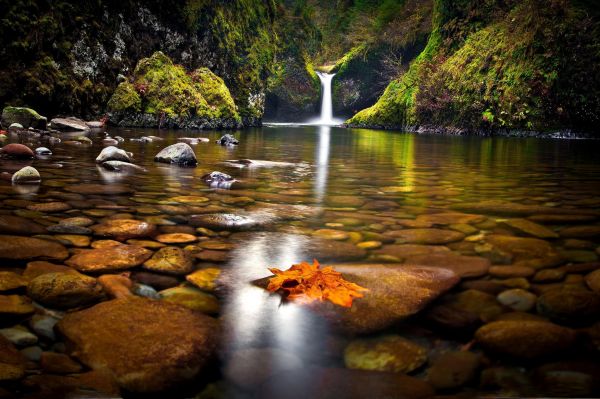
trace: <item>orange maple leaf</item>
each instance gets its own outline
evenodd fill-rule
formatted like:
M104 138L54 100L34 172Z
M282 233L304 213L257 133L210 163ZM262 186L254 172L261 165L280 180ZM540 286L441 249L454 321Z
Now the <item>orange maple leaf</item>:
M344 279L341 273L337 272L330 266L321 269L317 260L314 260L312 265L306 262L293 265L287 270L283 271L276 268L268 268L275 275L269 281L267 289L271 292L282 292L287 299L298 301L302 303L309 303L317 300L321 301L328 300L333 303L345 307L351 307L354 298L361 298L364 296L361 292L368 291L367 289Z

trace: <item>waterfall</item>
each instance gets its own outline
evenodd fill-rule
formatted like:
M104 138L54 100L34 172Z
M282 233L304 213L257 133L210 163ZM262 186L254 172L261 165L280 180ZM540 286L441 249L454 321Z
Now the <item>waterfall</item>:
M322 72L316 72L321 82L322 95L321 114L320 119L314 122L317 124L324 125L334 125L339 124L343 121L333 118L332 105L332 92L331 88L332 80L335 74L330 74Z

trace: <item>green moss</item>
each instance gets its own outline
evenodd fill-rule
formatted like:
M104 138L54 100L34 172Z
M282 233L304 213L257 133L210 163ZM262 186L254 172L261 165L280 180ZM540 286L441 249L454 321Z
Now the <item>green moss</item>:
M108 110L117 112L128 111L140 112L141 110L142 100L132 83L126 82L122 82L117 87L107 105Z
M222 79L213 73L207 68L201 68L194 71L191 76L196 87L208 104L211 109L216 112L216 117L220 118L233 119L237 121L241 121L236 106L229 90Z

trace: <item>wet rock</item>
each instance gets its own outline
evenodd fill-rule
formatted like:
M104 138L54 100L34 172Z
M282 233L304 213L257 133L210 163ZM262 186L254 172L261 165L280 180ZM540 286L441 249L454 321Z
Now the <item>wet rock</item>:
M152 287L148 285L136 283L132 287L131 292L135 295L151 299L160 299L160 296L156 290Z
M154 161L157 162L182 165L187 166L194 166L197 164L197 160L195 154L193 150L188 144L184 143L178 143L167 147L162 150L155 156Z
M45 147L39 147L35 149L35 154L39 156L47 156L52 155L52 151L49 149Z
M320 230L316 230L313 234L314 236L326 239L339 241L343 241L348 239L349 238L349 234L347 232L339 230L329 229L318 229Z
M380 241L364 241L357 244L356 244L358 248L369 250L381 248L382 244Z
M337 368L304 368L304 378L299 378L299 373L295 370L277 374L263 384L260 394L260 398L273 399L302 399L307 398L320 399L337 398L354 399L371 398L376 391L378 398L402 398L421 399L433 397L434 391L429 384L419 379L398 373L378 372ZM315 382L307 385L307 380Z
M222 213L218 214L214 214L195 215L190 217L188 223L195 227L202 227L218 231L224 230L231 231L243 231L250 230L266 226L272 223L275 219L271 214L236 214Z
M166 244L180 244L191 243L197 241L197 237L191 234L181 233L169 233L167 234L161 234L155 237L158 242Z
M415 266L385 265L377 264L360 264L358 265L334 265L335 270L341 272L345 279L368 289L363 298L354 301L352 308L345 308L325 302L316 302L311 305L311 309L326 318L332 325L336 329L346 333L368 333L382 330L418 312L433 300L456 284L459 279L452 271L446 269Z
M50 124L53 129L65 132L80 132L85 133L90 131L90 129L83 120L76 118L71 117L67 118L55 118L51 119Z
M23 380L23 384L27 389L35 392L44 398L65 397L82 397L93 398L120 397L120 391L114 380L107 371L89 371L88 372L68 375L45 374L30 375Z
M566 274L565 271L557 269L547 269L543 270L538 270L532 279L533 282L540 283L544 283L555 282L563 280Z
M410 373L423 365L427 360L427 351L425 348L399 336L393 335L389 335L376 338L354 340L348 345L344 351L344 361L347 368L351 369L355 369L404 373Z
M201 179L211 187L229 188L235 180L232 176L218 171L214 171L201 177Z
M600 225L591 225L587 226L578 226L568 227L561 229L559 233L561 237L574 238L589 238L600 237Z
M600 293L600 270L596 270L592 272L585 276L585 281L588 287L597 294ZM1 282L1 277L0 280Z
M34 222L29 219L17 216L7 215L0 215L0 233L5 234L27 235L44 234L46 230L44 226Z
M0 329L0 335L1 335L8 340L13 344L17 346L28 346L36 344L38 341L38 337L26 330L26 328L18 326L18 327Z
M128 239L147 237L154 235L156 232L156 226L147 222L133 219L116 219L112 220L109 220L97 225L91 226L91 228L96 236L106 237L120 241L124 241Z
M453 306L445 304L440 304L432 307L425 311L424 317L427 322L435 328L447 334L466 335L470 336L481 324L480 316L470 311L463 310Z
M96 273L100 273L120 270L132 268L140 265L152 256L152 251L146 249L141 247L129 245L119 245L109 247L86 250L82 250L66 261L66 264L80 271Z
M216 141L217 144L225 146L235 145L239 144L239 142L236 138L229 134L226 134Z
M522 359L532 359L548 355L557 354L570 348L575 341L576 334L573 330L543 321L495 321L480 328L475 335L477 342L490 352Z
M40 365L43 370L48 373L55 374L68 374L77 373L82 370L82 366L78 363L68 356L64 354L51 352L43 352L40 358Z
M490 261L486 258L474 256L467 256L459 255L455 253L442 251L443 252L426 255L422 255L410 256L405 259L406 263L445 268L453 271L459 276L464 278L471 277L477 277L485 275L490 268Z
M463 311L469 312L478 316L484 323L492 320L504 312L501 305L499 305L495 296L476 290L471 289L459 293L452 297L447 299L447 304L456 309Z
M41 183L41 177L38 171L34 168L30 166L26 166L13 174L11 180L13 184L37 184Z
M179 281L176 277L143 271L136 271L131 273L131 279L136 282L151 286L156 289L161 290L173 287L179 285Z
M36 314L30 320L29 324L31 329L39 336L49 340L54 341L56 338L54 330L54 327L59 320L54 317L46 315L42 315Z
M456 389L468 383L475 378L477 370L480 364L480 356L476 354L466 351L453 351L449 352L444 352L433 360L427 374L427 380L433 387L439 390Z
M42 304L51 308L66 309L88 305L98 301L103 298L103 292L102 287L95 278L89 277L81 274L67 273L48 273L37 277L29 282L27 292L29 297Z
M517 311L526 312L534 308L536 304L537 296L523 289L516 288L504 291L497 296L497 300L503 305Z
M32 109L24 107L16 107L8 106L3 109L1 119L1 124L4 126L9 126L15 123L19 124L24 128L46 129L47 118L42 116Z
M411 244L400 244L396 245L385 245L380 249L372 252L375 254L391 256L396 257L400 261L409 257L414 256L450 252L449 248L442 246Z
M597 294L579 286L569 287L566 286L562 288L553 289L543 293L538 299L537 304L537 309L538 313L551 319L559 323L572 324L591 324L600 314L600 298Z
M475 224L483 222L486 218L484 216L467 214L455 212L446 212L442 213L433 214L425 215L418 215L415 221L432 225L440 225L463 224Z
M136 191L128 186L121 185L117 184L90 184L84 183L65 187L65 190L71 192L86 195L121 195L132 194Z
M218 284L218 279L221 275L221 269L217 268L207 268L198 270L186 276L186 280L197 287L204 291L213 292L217 290Z
M506 226L526 235L527 235L539 238L558 238L558 234L552 230L546 227L533 222L526 219L510 219L508 220L501 220L500 225Z
M534 205L525 205L507 201L497 200L485 200L473 203L460 203L449 206L450 208L463 211L483 214L488 215L526 216L539 214L556 215L587 215L591 212L579 209L572 209L560 207L554 207Z
M28 360L35 362L39 362L41 355L43 351L40 346L29 346L31 347L24 348L20 350L20 353Z
M489 272L491 276L502 278L523 277L532 277L535 273L535 269L530 267L522 266L513 266L509 265L507 266L494 266L490 267Z
M128 163L132 162L130 155L125 151L114 146L110 146L104 148L96 158L96 163L101 163L109 161L119 161Z
M102 163L101 166L105 169L110 171L119 172L123 171L126 172L130 171L134 172L138 171L143 172L147 171L144 168L134 164L126 162L111 160L113 161L107 161Z
M556 251L552 247L547 241L542 240L535 238L528 238L499 235L494 234L486 236L486 241L496 247L515 256L516 260L540 258L545 258L551 256L556 255Z
M0 271L0 291L8 291L18 289L27 286L27 279L26 279L20 275L13 272L4 271Z
M34 308L31 303L30 299L24 296L16 295L0 295L0 315L5 316L18 316L30 314L34 312Z
M65 234L86 235L90 235L93 233L91 229L85 227L74 225L63 224L59 223L59 224L47 227L47 231L52 233Z
M345 207L352 208L361 207L365 201L361 197L353 196L331 195L326 198L327 205L335 207Z
M27 206L27 210L28 209L35 212L49 213L58 212L63 212L71 209L70 205L64 202L59 202L55 201L53 202L48 202L38 203Z
M467 290L472 289L476 290L493 295L497 295L505 289L504 286L495 281L487 280L481 279L483 280L469 280L463 281L460 285L461 290Z
M397 243L416 244L444 244L461 240L466 236L462 233L454 231L430 228L430 229L425 228L423 229L412 229L389 231L383 234L385 236L395 238Z
M0 259L25 260L36 259L63 260L68 257L68 251L63 245L56 242L35 238L7 235L0 235Z
M26 368L26 360L22 354L4 337L0 337L0 381L18 380L24 376Z
M153 271L170 274L183 275L190 273L193 269L193 263L189 254L184 249L177 247L162 247L152 257L152 258L143 263L143 268Z
M15 143L11 143L4 146L0 149L0 154L5 157L13 158L18 159L29 159L34 158L35 154L30 148L22 144Z
M114 298L120 298L125 297L133 295L132 294L131 290L133 286L133 282L125 275L115 275L107 274L99 277L97 281L102 286L103 290L109 297Z
M537 215L531 215L528 219L538 223L555 224L576 223L587 222L595 220L597 216L589 215L577 215L575 214L571 215L567 214L563 215L559 214L541 214Z
M182 307L162 301L157 301L136 297L130 297L104 302L85 310L68 314L57 325L59 331L68 341L80 361L94 370L106 370L110 372L121 387L133 392L153 392L160 391L195 378L211 359L216 349L217 331L217 322L209 317ZM185 326L185 328L165 328L165 326Z
M28 280L31 280L43 274L50 273L78 273L73 269L63 265L56 265L56 264L44 261L34 261L28 263L24 272L23 273L23 277Z
M219 311L219 303L216 297L193 287L176 287L158 292L162 300L186 307L192 310L211 315L217 314Z

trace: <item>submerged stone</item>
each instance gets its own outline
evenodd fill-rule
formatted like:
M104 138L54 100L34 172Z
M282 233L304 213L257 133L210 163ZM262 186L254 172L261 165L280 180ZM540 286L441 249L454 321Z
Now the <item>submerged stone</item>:
M97 225L91 226L91 228L96 236L107 237L120 241L124 241L128 239L152 236L156 231L156 226L152 224L143 221L131 219L116 219L112 220L109 220Z
M64 263L80 271L87 272L107 272L132 268L140 265L153 255L151 251L141 247L130 245L116 245L111 247L82 250L73 256Z
M444 244L462 240L465 236L464 234L456 231L428 228L418 229L408 229L391 231L384 233L384 236L395 238L397 243L416 244Z
M37 184L41 183L41 177L38 171L34 168L30 166L26 166L13 174L11 180L13 184Z
M162 247L152 257L152 258L143 263L143 267L148 270L170 274L183 275L190 273L193 269L193 263L189 254L184 249L177 247Z
M344 361L347 368L378 371L385 371L401 373L410 373L423 365L427 360L427 350L423 347L412 342L402 337L394 335L388 335L382 337L354 340L345 348L344 355Z
M530 321L521 320L517 321L498 321L487 324L479 329L475 334L475 338L487 351L502 355L523 359L532 359L553 354L557 354L570 348L575 341L576 334L573 330L543 321Z
M197 312L170 303L133 296L101 303L85 310L68 314L57 325L58 330L66 339L75 356L83 363L94 370L106 370L110 372L121 388L134 392L155 392L164 390L195 378L202 371L212 358L216 349L218 329L216 320ZM169 326L185 326L185 328L169 328Z
M0 235L0 259L26 260L33 259L63 260L68 257L68 251L63 245L56 242L35 238L16 236L4 235Z
M89 277L81 274L71 273L48 273L37 277L30 281L27 290L29 296L37 302L53 308L66 309L87 305L98 301L104 297L102 287L95 278Z

